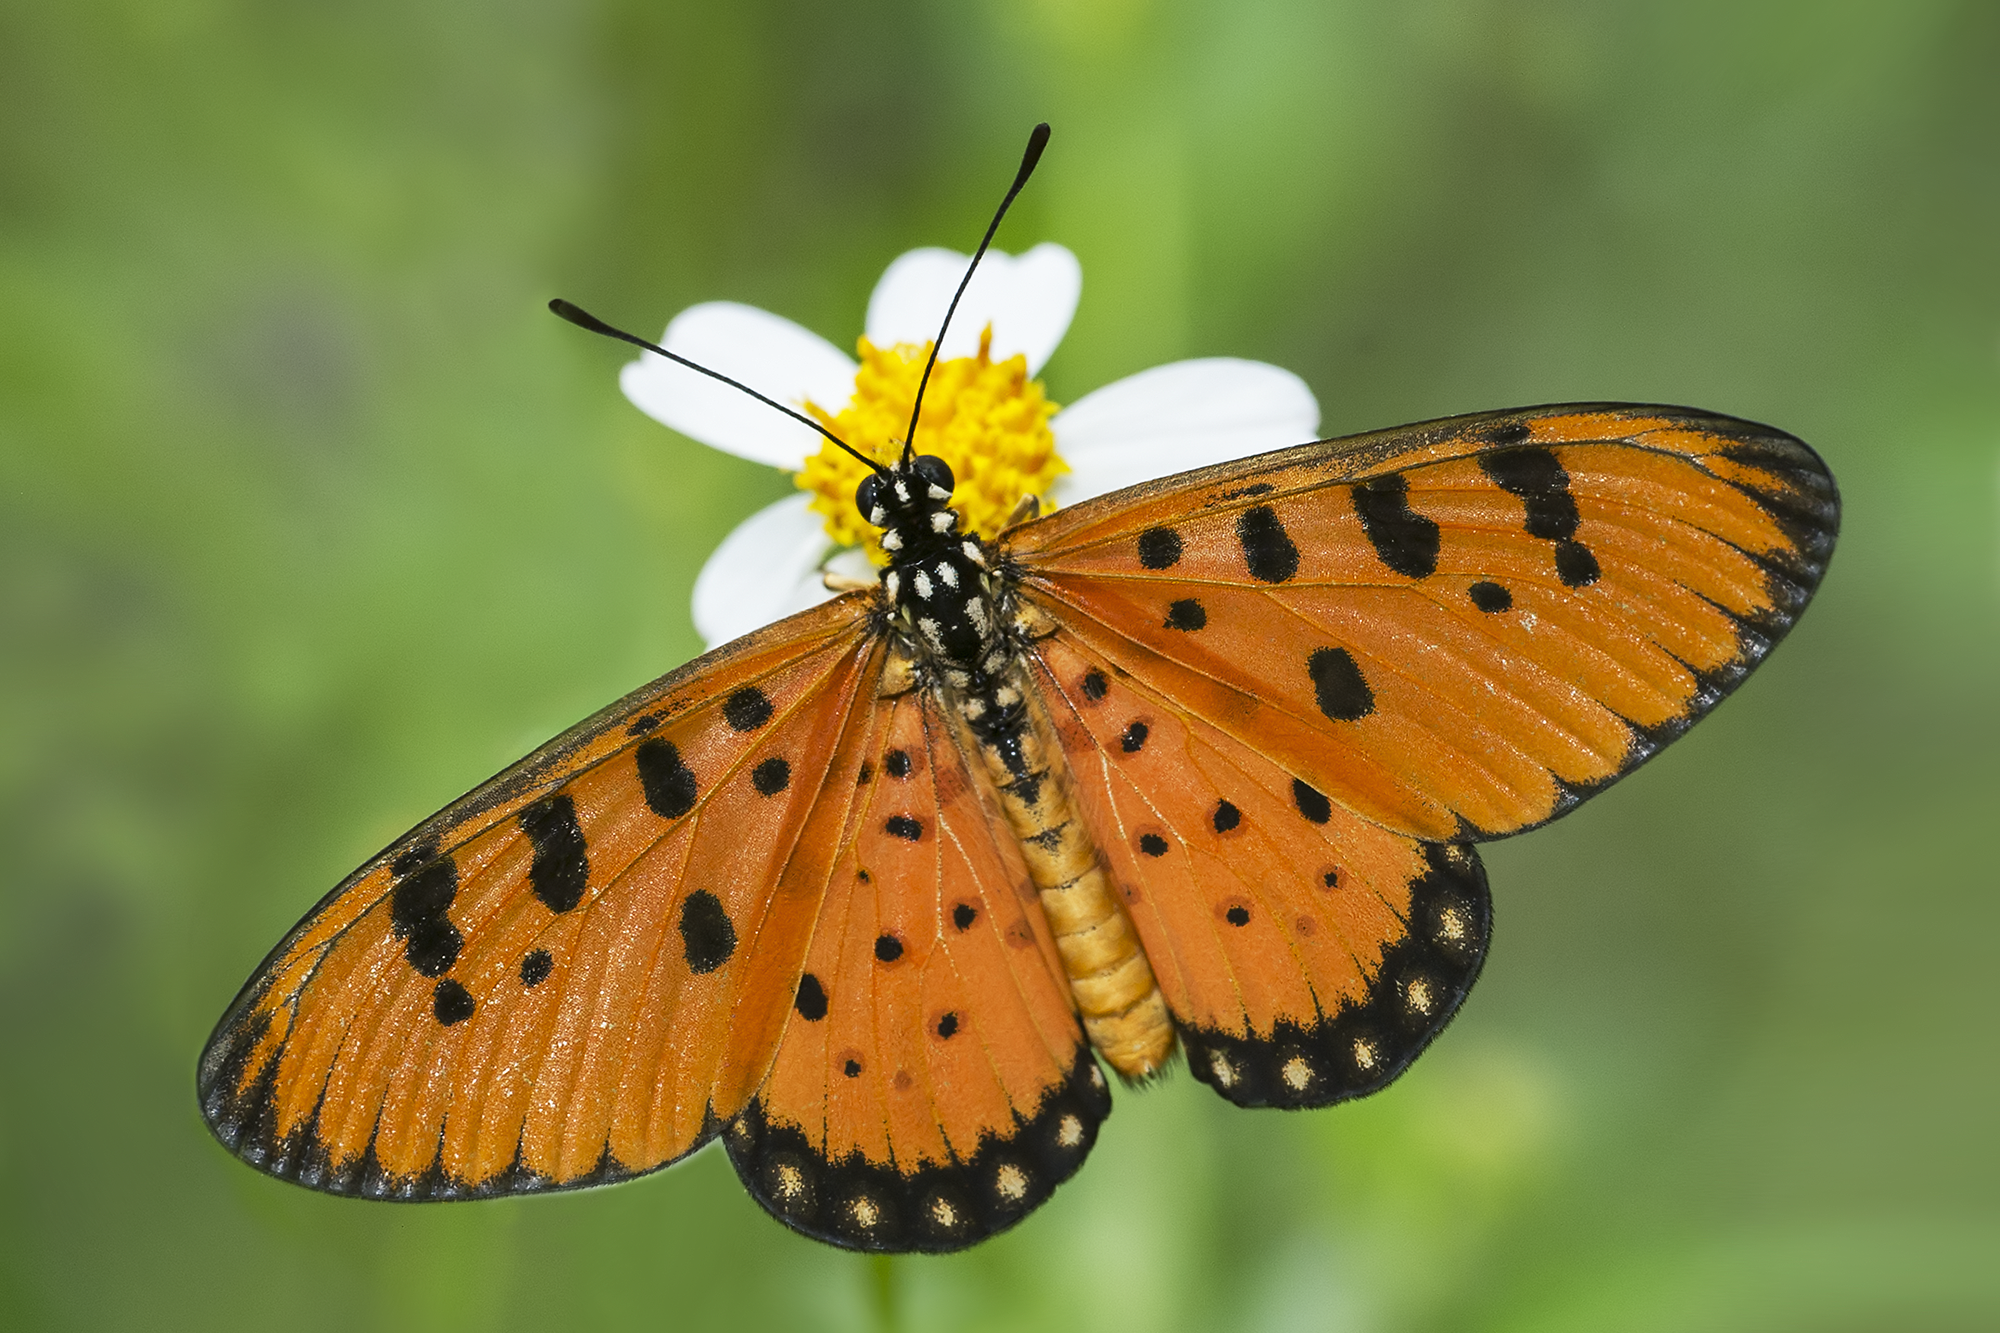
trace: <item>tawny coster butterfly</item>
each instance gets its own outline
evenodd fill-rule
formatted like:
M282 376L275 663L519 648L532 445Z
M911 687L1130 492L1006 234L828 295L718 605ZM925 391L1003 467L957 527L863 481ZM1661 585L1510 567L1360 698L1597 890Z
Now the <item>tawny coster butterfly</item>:
M1737 686L1802 613L1832 553L1840 509L1834 482L1814 451L1784 432L1697 410L1575 404L1477 414L1286 449L1114 492L983 539L960 530L949 466L914 449L917 409L895 462L874 461L854 500L890 557L882 579L721 647L593 716L400 838L338 886L265 960L218 1025L198 1068L200 1106L220 1141L257 1168L321 1191L397 1200L466 1199L609 1183L670 1165L718 1135L752 1196L791 1228L841 1246L877 1251L958 1250L1018 1221L1082 1164L1111 1105L1102 1066L1143 1081L1183 1050L1191 1073L1238 1106L1320 1107L1382 1089L1457 1012L1485 957L1492 911L1475 843L1547 823L1645 761ZM1041 154L1041 126L966 278ZM682 360L558 301L572 321Z

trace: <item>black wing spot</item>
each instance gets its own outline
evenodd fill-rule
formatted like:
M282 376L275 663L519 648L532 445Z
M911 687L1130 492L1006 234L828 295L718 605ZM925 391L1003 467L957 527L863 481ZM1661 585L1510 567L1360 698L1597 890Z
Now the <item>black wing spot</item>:
M856 1059L850 1058L845 1061L843 1068L844 1075L849 1078L857 1078L862 1072L862 1063Z
M866 785L872 781L874 774L874 766L872 760L864 759L860 766L857 777L857 785Z
M391 933L404 941L406 961L424 977L440 977L453 967L462 948L463 936L445 914L453 902L457 886L457 867L452 857L443 855L397 881L391 895Z
M729 726L737 732L753 731L768 722L773 713L772 703L762 690L754 686L747 686L732 693L723 705L723 715Z
M828 1012L828 998L822 984L814 974L805 973L799 983L795 1000L795 1009L806 1021L815 1022L822 1020Z
M456 980L446 979L439 982L434 991L433 1009L437 1021L444 1026L452 1026L471 1017L476 1007L474 999L468 990Z
M1314 824L1325 824L1331 817L1331 804L1327 797L1303 781L1294 778L1292 785L1292 793L1296 808L1303 817Z
M1247 908L1241 905L1233 905L1227 909L1226 918L1231 925L1238 927L1246 926L1250 919L1250 914Z
M670 741L657 737L641 742L635 752L635 762L649 808L658 816L668 819L679 819L693 809L697 799L697 783L695 775L683 762L676 746Z
M633 721L626 727L626 735L632 737L638 737L646 735L656 728L662 720L661 716L657 714L644 714Z
M684 899L679 922L679 930L684 942L684 955L690 971L698 975L717 971L733 954L737 941L735 929L718 898L707 890L697 890Z
M449 971L455 963L462 948L463 938L457 927L442 915L424 921L412 928L405 941L406 959L413 968L425 977L437 977Z
M907 815L899 814L890 817L884 824L885 831L893 836L913 842L920 841L924 829L919 821Z
M1311 653L1306 664L1308 673L1314 685L1317 705L1325 716L1334 721L1355 721L1372 713L1374 704L1372 691L1351 654L1342 648L1321 648Z
M936 1025L935 1031L941 1039L950 1039L959 1029L959 1019L957 1014L953 1012L948 1012L941 1016Z
M1480 581L1471 585L1467 593L1475 607L1482 612L1491 614L1510 610L1514 602L1511 593L1505 586L1489 581Z
M1198 599L1180 599L1171 602L1164 627L1182 631L1198 631L1207 625L1207 614Z
M1165 855L1170 846L1163 837L1152 833L1146 833L1141 836L1138 843L1139 849L1142 853L1150 857L1159 857Z
M1504 446L1518 444L1530 438L1532 431L1527 423L1517 421L1499 424L1489 428L1483 434L1483 438L1492 444Z
M1225 799L1219 802L1212 815L1212 825L1218 833L1227 832L1237 827L1241 821L1240 810L1232 803Z
M953 923L958 931L963 932L969 929L977 918L977 909L967 903L961 902L954 906L952 914Z
M426 840L407 849L395 858L391 867L393 876L400 878L411 875L431 862L437 855L437 848L435 842Z
M894 963L902 957L904 950L902 942L893 934L884 933L877 938L874 945L874 956L882 963Z
M1143 747L1149 735L1149 729L1146 723L1136 720L1129 724L1121 736L1121 747L1124 753L1129 754L1138 753Z
M784 791L790 783L790 767L787 759L773 756L762 761L753 769L752 776L753 787L762 795L769 797Z
M912 766L909 754L901 749L891 749L884 758L884 770L891 776L898 779L906 778L910 774Z
M1340 871L1336 868L1325 871L1322 877L1323 885L1330 889L1339 887L1340 881Z
M520 963L519 974L522 985L531 989L537 986L549 976L553 967L553 958L547 950L537 948L524 955Z
M1481 456L1480 467L1494 482L1523 501L1525 512L1524 529L1530 536L1555 541L1555 563L1560 580L1568 587L1579 588L1595 583L1602 574L1596 555L1574 537L1581 522L1567 472L1553 451L1545 448L1514 448Z
M1581 542L1571 539L1558 542L1555 549L1555 561L1559 578L1569 588L1580 588L1595 583L1601 575L1599 563L1592 552Z
M1299 552L1274 509L1266 504L1247 510L1238 517L1237 533L1251 576L1268 583L1284 583L1296 574L1300 561Z
M444 915L454 900L457 884L456 863L449 857L442 857L404 874L395 885L391 895L391 928L399 935L404 935L423 921Z
M518 820L534 851L528 877L535 897L556 914L574 909L585 894L589 869L586 841L578 821L573 800L567 793L558 793L521 810Z
M1155 570L1171 568L1179 562L1183 554L1183 542L1177 530L1165 527L1156 527L1143 532L1138 539L1138 552L1142 567Z
M1081 685L1082 691L1087 698L1093 701L1102 700L1108 691L1108 683L1101 672L1091 669L1083 678Z
M1408 504L1408 482L1402 474L1390 474L1359 484L1352 490L1353 505L1378 559L1392 571L1413 578L1429 577L1437 568L1440 546L1440 530L1436 522L1411 510Z
M1575 535L1580 520L1575 500L1569 490L1569 477L1554 453L1544 447L1506 449L1479 456L1479 466L1493 482L1523 501L1526 513L1524 529L1531 536L1561 542Z
M1270 483L1256 483L1237 489L1221 493L1218 499L1223 500L1230 500L1270 493L1276 488Z

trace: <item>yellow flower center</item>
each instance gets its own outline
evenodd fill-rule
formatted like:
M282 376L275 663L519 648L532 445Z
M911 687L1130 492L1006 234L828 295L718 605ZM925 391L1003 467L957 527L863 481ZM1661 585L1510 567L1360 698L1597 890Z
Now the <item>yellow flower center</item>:
M932 372L916 434L918 452L939 456L951 467L956 483L951 503L961 515L963 529L989 538L996 535L1025 495L1044 497L1053 480L1069 468L1055 452L1049 421L1058 407L1047 400L1041 381L1029 378L1023 354L995 364L990 358L991 328L987 327L976 356L940 361ZM860 452L887 464L899 455L930 344L877 348L864 336L858 343L860 363L852 399L837 415L810 401L806 410ZM888 562L879 545L880 531L865 521L854 506L854 491L869 469L828 441L795 477L798 486L815 496L809 507L823 517L826 529L838 546L862 546L878 565Z

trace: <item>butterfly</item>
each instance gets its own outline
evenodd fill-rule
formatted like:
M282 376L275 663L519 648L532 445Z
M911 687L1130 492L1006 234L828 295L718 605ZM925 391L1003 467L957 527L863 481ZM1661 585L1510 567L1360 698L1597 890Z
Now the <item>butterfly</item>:
M1015 524L991 541L960 531L950 467L913 446L872 469L854 498L891 558L881 579L723 646L590 717L395 841L340 884L268 955L220 1021L198 1065L199 1104L215 1136L251 1166L320 1191L399 1200L462 1199L594 1186L661 1169L719 1137L750 1194L790 1228L845 1248L956 1251L1018 1222L1081 1166L1111 1106L1105 1070L1144 1083L1182 1052L1191 1075L1241 1107L1324 1107L1391 1083L1453 1018L1485 960L1493 911L1475 844L1547 823L1644 762L1732 691L1802 614L1838 534L1839 493L1817 454L1786 432L1690 408L1588 404L1481 413L1300 446L1161 479ZM648 345L558 302L572 321ZM1047 141L1039 126L1009 203Z

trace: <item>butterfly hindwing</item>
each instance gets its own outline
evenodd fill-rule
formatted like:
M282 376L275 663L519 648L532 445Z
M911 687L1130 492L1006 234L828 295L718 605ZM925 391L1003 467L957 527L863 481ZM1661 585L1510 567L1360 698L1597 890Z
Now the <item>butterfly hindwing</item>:
M326 1191L398 1198L445 1198L589 1184L651 1170L687 1154L740 1109L768 1067L853 800L852 763L841 783L843 743L865 712L883 656L862 598L849 598L801 615L670 674L590 719L399 840L326 898L266 961L219 1024L200 1063L200 1102L216 1135L252 1165Z
M1427 840L1501 836L1545 821L1640 763L1724 696L1791 625L1822 575L1838 523L1832 479L1808 447L1772 429L1682 409L1575 407L1469 417L1286 450L1102 497L1011 532L1003 543L1033 613L1179 708L1251 746L1366 820Z
M1078 789L1079 806L1143 941L1196 1076L1239 1105L1321 1106L1374 1091L1391 1081L1450 1019L1480 970L1491 916L1483 871L1470 847L1419 841L1357 817L1252 748L1182 711L1060 633L1036 644L1030 665Z
M945 1251L964 1247L1019 1220L1080 1165L1108 1108L1104 1081L1084 1041L1023 862L984 780L968 762L932 696L912 691L880 702L861 745L860 795L770 1078L724 1138L743 1182L771 1213L806 1234L856 1249Z

